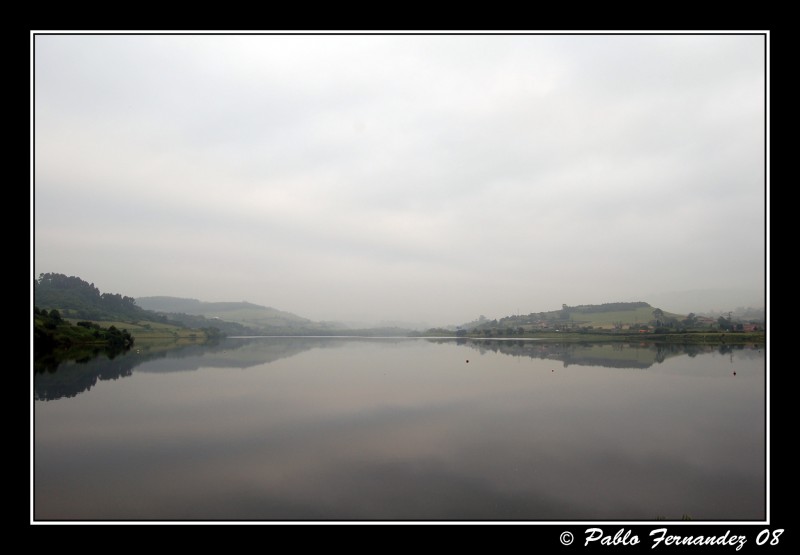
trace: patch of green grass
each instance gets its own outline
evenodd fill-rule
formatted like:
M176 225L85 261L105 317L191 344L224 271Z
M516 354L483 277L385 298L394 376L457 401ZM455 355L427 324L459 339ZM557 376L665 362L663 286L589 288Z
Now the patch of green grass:
M590 312L584 313L577 310L570 310L570 316L573 323L577 324L590 325L609 329L613 328L615 323L620 322L624 325L647 324L654 319L653 312L656 308L645 307L641 307L634 310L626 311ZM669 319L674 318L680 321L685 318L686 315L664 312L664 318Z
M108 327L112 325L121 330L125 329L135 338L137 346L144 342L162 342L166 340L172 343L178 340L188 343L207 340L207 336L203 330L186 328L168 324L156 322L142 321L133 322L117 321L97 321L96 323L102 327ZM79 320L69 319L73 324Z

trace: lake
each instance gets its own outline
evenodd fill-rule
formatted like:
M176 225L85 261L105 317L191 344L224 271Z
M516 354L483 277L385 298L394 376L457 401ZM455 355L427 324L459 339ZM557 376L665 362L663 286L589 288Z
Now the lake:
M556 344L537 341L397 338L228 338L209 346L193 345L161 352L138 347L121 356L60 364L56 370L34 373L33 492L34 520L73 520L442 521L480 521L651 520L753 521L766 519L765 348L761 347L658 346L645 344Z

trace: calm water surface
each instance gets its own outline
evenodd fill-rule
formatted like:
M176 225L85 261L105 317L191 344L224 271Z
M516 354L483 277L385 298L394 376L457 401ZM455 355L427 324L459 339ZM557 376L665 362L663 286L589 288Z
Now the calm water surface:
M530 341L435 341L423 339L230 338L213 347L196 346L159 354L141 351L114 358L62 364L56 371L34 375L34 517L38 520L576 520L679 520L685 514L695 520L765 520L765 356L762 348L713 349L622 345L556 346Z

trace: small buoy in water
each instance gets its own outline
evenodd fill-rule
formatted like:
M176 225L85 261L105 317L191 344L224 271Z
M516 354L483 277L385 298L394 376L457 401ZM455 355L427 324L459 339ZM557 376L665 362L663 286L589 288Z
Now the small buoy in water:
M551 372L554 372L554 369L551 369Z
M469 360L466 360L466 363L469 363Z
M735 370L733 373L734 377L736 374Z

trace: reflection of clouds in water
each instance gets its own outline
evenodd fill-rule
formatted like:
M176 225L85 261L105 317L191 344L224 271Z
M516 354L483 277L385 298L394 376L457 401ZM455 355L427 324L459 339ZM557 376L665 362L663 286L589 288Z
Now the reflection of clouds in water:
M192 350L178 351L168 351L161 359L137 367L137 371L148 372L165 372L187 370L195 370L201 367L223 367L248 368L263 364L268 364L285 358L289 358L312 349L335 349L342 348L353 342L381 343L396 343L405 339L366 339L315 337L230 337L213 346L197 345Z
M58 363L55 371L34 374L34 399L39 400L50 400L66 397L72 397L93 387L97 381L131 376L134 370L138 373L164 373L196 371L201 368L233 368L246 369L292 357L311 349L338 349L354 342L396 344L409 339L345 338L315 337L232 337L213 344L196 344L176 346L170 349L150 353L148 345L140 345L111 359L101 354L90 360L79 363L68 361Z
M764 397L751 379L716 380L718 370L729 372L725 356L672 357L646 373L613 368L570 366L551 374L552 361L499 355L489 351L465 364L464 349L454 343L435 344L421 340L309 340L295 342L310 349L243 371L201 365L197 372L137 375L98 388L77 400L37 404L36 457L36 500L40 518L377 519L649 519L687 514L696 519L763 518ZM210 358L253 350L246 357L283 351L293 340L272 339L238 343L207 351Z
M204 371L190 378L203 380L194 387L209 398L180 405L173 415L125 416L102 444L96 444L97 428L77 439L61 434L59 452L76 461L92 480L81 494L93 504L102 505L108 484L118 482L121 467L125 469L125 484L147 484L147 518L346 519L530 519L619 518L652 519L659 515L677 516L687 513L696 518L761 518L763 472L752 472L763 462L763 448L747 443L764 428L742 422L743 397L713 407L716 397L703 388L685 392L680 384L619 380L598 376L583 388L514 377L507 364L498 369L511 383L485 395L464 395L464 384L450 384L463 392L442 403L434 397L418 403L413 389L390 401L372 384L373 402L358 398L318 405L321 397L306 395L275 379L257 389L257 373L234 391L221 387L226 381ZM121 502L119 518L140 515L138 506ZM168 400L185 387L177 382L158 393ZM218 404L220 396L234 398L235 405ZM465 376L469 389L486 387ZM683 396L678 404L670 400L676 392ZM620 396L622 383L631 386Z

